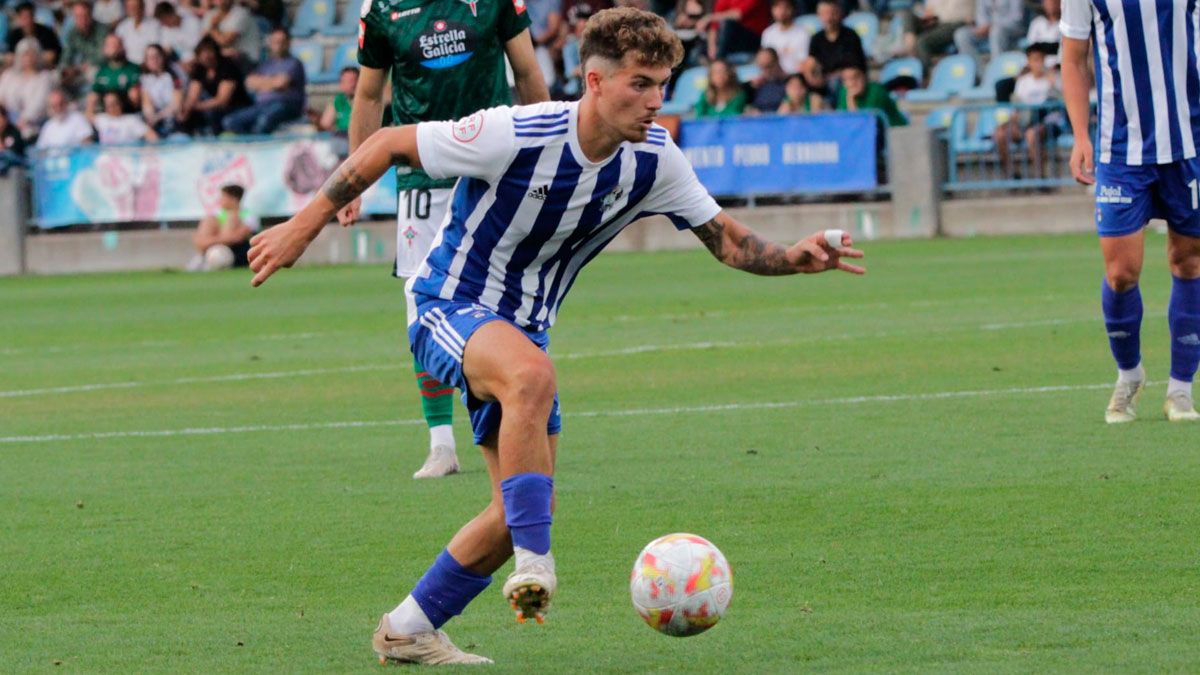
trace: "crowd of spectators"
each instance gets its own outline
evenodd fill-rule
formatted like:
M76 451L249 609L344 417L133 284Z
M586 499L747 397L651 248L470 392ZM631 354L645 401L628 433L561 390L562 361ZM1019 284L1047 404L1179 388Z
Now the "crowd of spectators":
M6 7L10 29L0 44L0 101L5 115L2 171L27 147L75 143L163 139L183 135L266 134L292 121L309 120L321 130L345 133L357 72L351 67L340 73L337 96L322 110L307 111L305 68L291 53L283 0L58 0L38 6L26 1ZM1043 0L1035 10L1028 0L927 0L888 16L888 0L525 0L537 59L554 95L569 99L581 95L579 38L588 17L615 4L640 6L665 16L686 46L685 68L705 65L709 70L708 85L695 101L694 113L702 116L876 109L891 125L906 122L881 82L870 82L872 51L880 61L893 56L914 55L925 61L927 77L934 59L950 50L975 56L1036 44L1049 71L1056 69L1060 0ZM858 33L843 23L848 11L873 10L901 27L895 44L864 45ZM821 28L812 34L796 17L815 13ZM757 73L745 83L738 80L739 67L754 62Z
M8 7L0 0L0 10L7 16L9 29L0 42L0 131L0 173L21 162L26 148L150 141L187 135L267 134L290 122L306 120L306 82L303 64L290 53L290 36L283 24L285 4L277 0L181 0L68 0L35 5L27 0Z

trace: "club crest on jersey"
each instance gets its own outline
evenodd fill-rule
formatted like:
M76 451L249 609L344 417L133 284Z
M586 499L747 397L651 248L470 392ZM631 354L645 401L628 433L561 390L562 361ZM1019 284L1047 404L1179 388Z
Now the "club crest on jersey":
M469 143L475 140L481 132L484 122L484 116L480 113L476 113L454 122L452 132L455 139L460 142L465 143Z
M406 244L411 248L414 246L415 240L417 237L417 233L415 229L410 225L403 231L403 235L406 240Z
M523 14L526 10L526 0L513 0L513 3L515 11L517 15Z
M618 185L602 199L602 210L606 211L612 207L623 195L623 188Z
M471 11L473 17L477 17L477 8L478 0L458 0L468 5Z

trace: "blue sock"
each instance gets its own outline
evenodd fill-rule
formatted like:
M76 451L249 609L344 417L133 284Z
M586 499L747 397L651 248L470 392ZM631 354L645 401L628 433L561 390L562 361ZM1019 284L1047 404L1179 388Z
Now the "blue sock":
M461 613L466 606L490 584L491 576L481 576L467 569L457 562L447 550L443 550L433 564L416 584L411 594L435 629L439 628L452 618Z
M1185 382L1191 382L1195 376L1200 359L1200 279L1186 279L1174 278L1168 312L1168 319L1171 337L1171 378Z
M543 556L550 550L551 502L553 490L553 477L535 473L521 473L500 481L507 523L510 530L514 546L518 546Z
M1139 287L1135 286L1127 291L1118 293L1111 289L1108 283L1106 279L1102 283L1102 304L1105 323L1112 353L1120 369L1129 370L1136 368L1141 361L1140 346L1140 330L1143 314L1143 305Z

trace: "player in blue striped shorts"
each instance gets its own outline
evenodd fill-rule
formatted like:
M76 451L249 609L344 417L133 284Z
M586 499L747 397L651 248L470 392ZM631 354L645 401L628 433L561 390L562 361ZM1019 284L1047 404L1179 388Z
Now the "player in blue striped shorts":
M1169 421L1200 421L1193 401L1192 384L1200 359L1200 159L1196 158L1200 141L1200 3L1196 0L1064 0L1060 28L1063 39L1062 79L1065 99L1075 138L1071 161L1073 176L1082 183L1096 186L1095 218L1105 262L1102 306L1112 354L1118 366L1118 380L1104 417L1109 424L1130 422L1136 418L1135 406L1147 380L1139 342L1143 311L1139 284L1144 258L1144 227L1151 218L1163 218L1168 223L1168 262L1173 279L1168 315L1171 338L1170 376L1164 410ZM1087 79L1089 41L1094 53L1098 110L1095 146L1088 134L1089 90Z
M587 86L582 101L487 109L456 122L432 122L380 130L354 152L310 203L290 220L255 239L251 253L254 286L297 259L328 220L396 162L421 168L433 178L458 177L449 214L416 276L411 278L410 337L415 356L440 380L463 389L491 480L491 503L456 534L402 603L381 618L372 643L381 659L421 663L482 663L488 660L456 649L439 629L490 584L490 575L512 556L517 560L502 589L520 619L542 619L558 583L550 545L555 461L560 425L554 367L546 352L547 334L580 270L630 223L647 215L664 214L679 230L690 230L724 264L759 275L779 275L828 271L864 272L844 258L862 256L840 230L817 233L788 247L766 241L725 213L705 191L681 151L655 121L672 68L682 60L683 46L661 17L631 7L600 11L589 20L579 47Z

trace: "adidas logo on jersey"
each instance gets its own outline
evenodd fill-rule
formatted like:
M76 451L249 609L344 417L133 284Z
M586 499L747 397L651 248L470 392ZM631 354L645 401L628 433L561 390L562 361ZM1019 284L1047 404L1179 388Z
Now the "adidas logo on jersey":
M1176 338L1178 342L1184 345L1191 346L1200 346L1200 335L1193 333Z
M548 186L542 185L530 190L527 195L530 198L545 201L548 196Z

